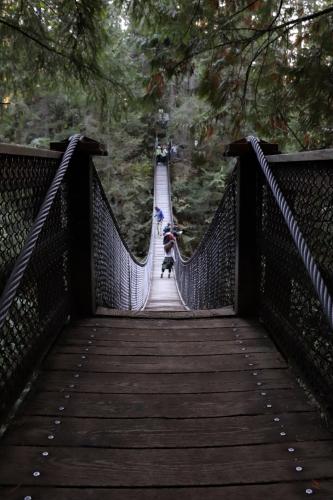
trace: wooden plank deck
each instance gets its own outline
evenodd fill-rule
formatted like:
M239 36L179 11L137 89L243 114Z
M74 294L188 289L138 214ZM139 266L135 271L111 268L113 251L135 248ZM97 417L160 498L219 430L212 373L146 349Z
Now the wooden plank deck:
M333 437L323 426L316 408L306 398L284 360L259 324L233 318L208 318L194 319L98 318L84 320L67 328L53 347L45 361L33 389L2 439L0 449L0 499L95 500L218 500L302 499L312 495L320 499L333 499Z
M153 238L153 250L154 254L151 287L148 301L144 310L151 311L179 311L186 310L180 299L175 278L174 269L172 272L170 278L168 278L168 271L164 272L164 276L161 280L161 266L164 258L163 237L158 235L154 227ZM163 224L164 227L168 222L172 222L172 217L169 206L169 187L167 167L160 162L155 168L155 187L154 191L155 201L155 205L162 209L165 218Z

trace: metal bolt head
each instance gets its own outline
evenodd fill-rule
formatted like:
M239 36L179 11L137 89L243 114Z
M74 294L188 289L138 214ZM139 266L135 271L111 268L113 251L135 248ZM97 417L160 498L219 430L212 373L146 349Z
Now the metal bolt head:
M52 434L50 434L49 436L48 434L48 439L51 440L52 440L56 437Z
M253 363L249 363L248 366L253 366Z
M47 457L49 455L48 451L44 451L43 453L42 451L42 456Z
M274 422L279 422L280 420L280 418L279 417L275 417L274 420Z
M75 388L75 384L70 384L69 387L71 388Z
M297 466L296 469L297 472L301 472L303 469L303 467L299 466Z
M92 344L92 341L90 340L89 339L88 344Z
M257 376L259 374L257 372L253 372L253 376Z
M78 365L77 363L77 367L80 367L78 368L82 367L82 365L80 362Z
M26 496L25 495L24 500L32 500L32 498L29 494L28 496Z
M282 436L286 436L286 432L280 432L281 437Z
M66 408L63 406L61 406L58 408L60 412L61 411L62 411Z
M306 494L310 495L314 493L314 492L311 488L307 488L305 491Z
M56 425L60 425L61 424L61 420L58 420L58 419L54 421L55 426Z
M263 384L261 382L257 382L257 386L261 386Z
M81 359L86 359L86 357L87 356L83 355L82 354Z
M33 474L34 477L39 477L40 476L40 472L38 471L34 471Z
M70 394L66 394L64 397L64 398L69 399L70 398Z
M74 378L79 378L79 374L74 374L74 376L73 374Z
M263 396L266 396L268 394L265 392L261 392L262 397Z
M292 453L296 450L294 448L290 447L289 446L288 451L290 453Z
M268 408L272 408L272 404L267 404L266 407Z

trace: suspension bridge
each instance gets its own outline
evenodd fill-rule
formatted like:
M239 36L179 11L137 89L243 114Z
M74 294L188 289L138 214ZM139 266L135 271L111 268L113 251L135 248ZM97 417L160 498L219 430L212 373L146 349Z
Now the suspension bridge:
M195 253L186 261L176 247L175 269L170 279L159 277L164 248L153 223L148 257L141 262L132 255L114 216L93 163L93 156L105 154L102 144L76 135L66 141L53 144L50 151L0 144L0 292L0 382L1 386L0 499L95 500L175 500L224 499L233 500L333 498L333 443L329 425L332 414L333 362L332 328L333 256L333 149L280 155L276 145L250 138L231 144L225 153L238 159L230 176L214 218ZM168 164L155 166L154 204L161 207L167 220L172 220L172 197Z

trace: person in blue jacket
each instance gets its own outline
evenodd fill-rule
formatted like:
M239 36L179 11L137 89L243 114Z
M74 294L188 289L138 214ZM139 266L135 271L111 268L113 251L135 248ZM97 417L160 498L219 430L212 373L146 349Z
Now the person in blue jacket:
M156 217L157 225L157 233L160 237L162 234L162 223L164 219L164 216L162 211L159 207L155 206L155 213L154 217Z

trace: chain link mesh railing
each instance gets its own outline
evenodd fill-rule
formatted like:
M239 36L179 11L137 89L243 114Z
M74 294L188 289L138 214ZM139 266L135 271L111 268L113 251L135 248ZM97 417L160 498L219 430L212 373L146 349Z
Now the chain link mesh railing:
M272 333L275 339L285 353L295 359L312 385L322 396L322 400L332 407L333 401L332 389L333 385L333 341L330 326L312 282L302 260L279 208L266 181L262 178L260 195L262 202L259 212L259 221L258 234L259 238L261 275L260 286L260 314L266 326ZM272 172L294 216L331 295L333 294L333 161L312 161L300 163L271 163Z
M122 236L100 181L96 172L94 172L93 183L93 244L96 291L96 302L98 306L116 309L137 310L143 308L148 297L150 287L153 253L150 245L147 260L140 262L134 258Z
M68 270L69 247L67 186L63 184L57 194L52 207L10 308L7 314L0 335L0 382L1 394L0 413L7 409L22 386L48 340L57 331L62 327L66 320L69 307ZM35 156L23 156L7 154L0 154L0 292L4 289L5 285L46 194L61 161L52 152L49 157L38 157L38 151Z
M184 260L181 256L177 247L175 265L177 284L184 303L191 309L210 309L228 306L233 306L235 290L235 262L236 240L236 169L233 170L228 181L220 204L207 231L197 249L189 260Z

